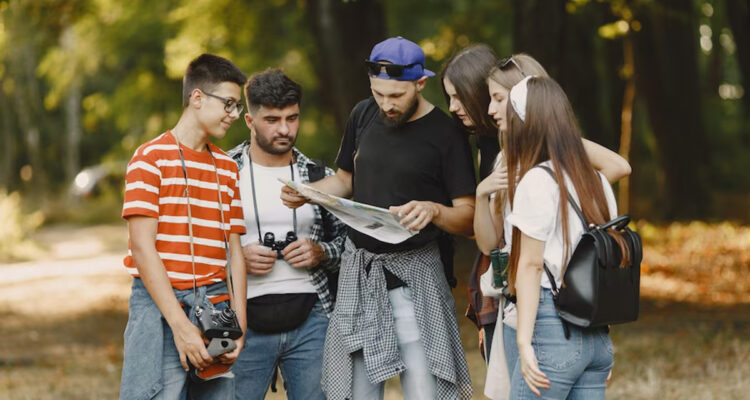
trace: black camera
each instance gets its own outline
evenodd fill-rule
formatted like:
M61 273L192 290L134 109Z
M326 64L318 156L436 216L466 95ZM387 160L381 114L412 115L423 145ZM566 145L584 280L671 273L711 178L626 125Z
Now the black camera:
M242 330L239 325L235 312L229 308L220 310L214 309L205 309L200 307L196 307L195 314L198 320L200 329L203 334L210 342L207 348L210 356L212 357L232 351L236 346L234 340L242 336Z
M286 239L283 241L275 241L275 237L274 233L270 232L266 233L263 238L263 246L270 248L273 250L277 251L277 259L283 259L282 251L291 243L297 240L297 236L294 231L289 231L286 235Z

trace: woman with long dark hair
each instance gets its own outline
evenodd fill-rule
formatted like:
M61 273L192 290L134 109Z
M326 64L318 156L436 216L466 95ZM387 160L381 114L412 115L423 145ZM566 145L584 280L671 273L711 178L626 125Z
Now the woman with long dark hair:
M584 231L567 200L569 192L582 209L586 218L593 223L602 224L616 216L616 205L613 192L605 176L595 170L586 153L573 111L564 92L555 81L547 77L528 76L507 91L496 79L493 70L488 81L491 102L489 112L500 126L506 126L503 142L506 170L516 172L518 178L508 180L507 193L495 219L499 221L504 213L505 230L512 231L508 280L510 291L517 299L517 340L518 356L510 369L511 399L526 398L532 394L552 399L580 398L591 399L604 399L607 376L613 364L613 346L606 330L584 330L569 324L570 339L566 339L562 322L554 307L548 277L542 273L543 265L548 266L559 288L568 258ZM538 166L546 166L554 170L554 177Z
M499 141L494 121L486 114L490 99L488 92L486 78L497 62L497 57L488 46L481 44L468 47L455 54L445 65L441 73L444 94L455 122L464 131L474 136L478 151L480 180L486 178L493 169L493 162L499 151ZM484 296L479 287L479 276L487 270L490 264L488 256L478 251L467 284L469 303L465 315L474 322L479 330L479 346L483 357L488 361L498 313L497 301L494 297Z

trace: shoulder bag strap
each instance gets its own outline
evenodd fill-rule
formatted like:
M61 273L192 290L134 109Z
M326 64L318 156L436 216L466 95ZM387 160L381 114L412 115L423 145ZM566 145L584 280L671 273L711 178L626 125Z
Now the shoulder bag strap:
M568 190L568 200L570 204L578 216L582 223L585 231L589 231L589 224L575 200L571 194ZM552 178L556 183L557 181L556 177L553 171L548 167L544 165L539 165L538 167L546 171Z
M588 231L588 223L585 218L580 208L576 203L569 191L568 193L568 200L571 205L581 221L584 227L584 231ZM558 294L558 290L555 279L553 275L545 263L543 266L552 287L553 296L556 300ZM553 172L552 169L547 166L543 165L539 165L538 167L546 171L551 177L556 183L557 181L556 177Z

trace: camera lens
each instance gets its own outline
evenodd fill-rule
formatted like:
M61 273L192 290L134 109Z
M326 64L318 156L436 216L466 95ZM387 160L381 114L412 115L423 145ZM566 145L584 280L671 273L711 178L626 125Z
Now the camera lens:
M234 310L230 309L223 309L219 315L217 315L217 321L223 326L232 326L235 318L235 314Z

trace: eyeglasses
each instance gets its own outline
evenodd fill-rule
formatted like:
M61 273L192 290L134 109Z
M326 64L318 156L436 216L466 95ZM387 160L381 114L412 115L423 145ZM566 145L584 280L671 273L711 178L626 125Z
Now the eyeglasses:
M387 75L394 78L402 76L405 70L412 67L416 65L421 65L421 63L413 63L408 65L392 64L381 63L365 60L365 64L367 68L369 74L376 76L380 74L383 67Z
M513 56L510 56L499 61L498 66L499 69L504 69L510 64L514 65L524 77L526 76L519 64L514 60Z
M224 111L230 114L236 109L240 115L244 108L244 104L240 102L230 98L221 97L211 93L203 92L205 95L221 100L224 104Z

